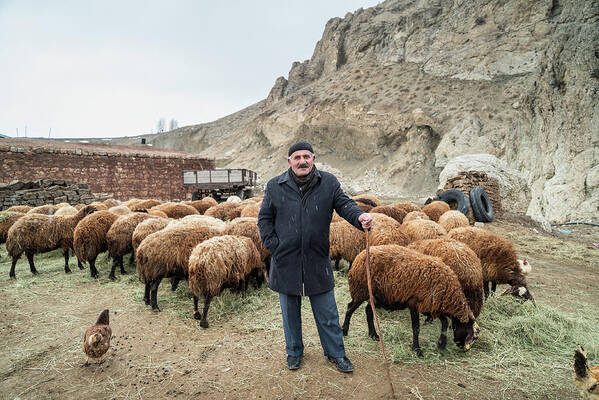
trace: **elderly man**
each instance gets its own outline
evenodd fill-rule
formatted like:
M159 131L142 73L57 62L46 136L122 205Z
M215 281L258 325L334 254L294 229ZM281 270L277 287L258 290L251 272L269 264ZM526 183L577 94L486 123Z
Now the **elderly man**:
M333 210L353 225L359 229L369 229L372 220L370 215L362 211L343 191L335 175L319 170L314 166L315 156L311 145L306 142L298 142L289 148L288 157L289 170L268 181L258 219L258 224L262 242L272 255L269 276L269 287L279 293L286 344L287 358L287 367L292 370L300 368L304 348L302 339L301 318L301 295L309 297L324 354L341 372L353 372L353 366L346 356L334 293L334 281L329 254L329 229Z

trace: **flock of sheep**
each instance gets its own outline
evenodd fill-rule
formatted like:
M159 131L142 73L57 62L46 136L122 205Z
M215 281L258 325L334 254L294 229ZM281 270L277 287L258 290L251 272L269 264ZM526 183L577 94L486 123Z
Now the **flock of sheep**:
M112 261L110 278L114 280L117 267L124 273L123 257L131 252L131 262L135 261L138 276L145 286L144 302L158 312L157 289L164 278L171 278L171 289L175 290L180 279L187 279L194 302L194 316L204 328L208 327L207 315L211 300L226 288L245 294L248 281L253 279L259 285L268 279L269 254L261 242L256 222L262 198L241 199L233 197L220 204L210 197L200 200L180 203L135 199L122 203L112 199L87 205L58 204L38 207L14 206L0 213L0 243L6 242L6 250L12 259L10 278L16 278L15 267L23 252L27 257L31 272L37 274L33 255L61 248L65 261L65 272L69 273L69 250L75 251L80 269L88 262L92 278L99 276L95 261L99 254L107 251ZM392 310L409 308L412 317L413 339L412 349L422 356L418 341L420 313L441 320L441 331L438 346L442 350L446 345L446 332L451 319L455 343L465 350L469 349L480 332L475 320L481 312L485 296L499 284L507 284L511 287L505 292L523 300L533 300L524 277L530 265L519 260L511 242L486 230L470 226L466 217L443 202L435 201L421 208L412 203L381 204L374 196L355 196L356 203L373 217L372 229L369 233L371 281L377 306ZM366 278L366 235L334 213L330 228L330 254L337 270L341 258L349 262L348 280L351 297L342 331L347 334L352 314L368 297ZM366 305L369 336L377 340L371 307ZM202 314L197 307L200 297L204 300Z

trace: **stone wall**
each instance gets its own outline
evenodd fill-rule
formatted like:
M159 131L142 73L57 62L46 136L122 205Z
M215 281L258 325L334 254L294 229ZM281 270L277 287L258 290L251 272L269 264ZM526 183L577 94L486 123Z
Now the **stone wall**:
M28 205L33 207L48 204L68 203L73 205L81 203L88 204L96 200L101 201L111 196L104 193L98 194L93 194L86 183L79 183L62 180L41 179L36 181L16 181L6 185L0 186L0 211L15 205Z
M54 143L49 145L47 141L13 142L3 139L0 143L0 182L8 183L17 180L60 179L87 184L92 192L102 192L111 194L115 199L126 200L133 198L152 198L177 201L191 199L192 190L183 186L183 170L214 169L214 160L200 157L188 153L176 154L161 152L155 149L146 151L129 149L121 150L116 146L94 147L81 145Z

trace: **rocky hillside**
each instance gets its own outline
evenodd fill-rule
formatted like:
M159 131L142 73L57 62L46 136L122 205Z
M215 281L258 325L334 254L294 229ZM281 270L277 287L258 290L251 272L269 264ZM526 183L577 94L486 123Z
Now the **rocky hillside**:
M339 174L344 185L352 191L369 191L382 195L416 197L429 195L437 189L439 174L448 162L459 155L484 153L494 155L525 176L528 215L553 221L588 220L599 215L599 0L452 0L388 0L373 8L360 9L341 18L330 19L311 59L293 64L287 78L278 77L266 99L232 115L210 123L184 127L164 134L145 136L156 146L192 151L217 158L220 166L248 167L257 170L264 181L285 170L287 145L299 139L312 141L318 160Z

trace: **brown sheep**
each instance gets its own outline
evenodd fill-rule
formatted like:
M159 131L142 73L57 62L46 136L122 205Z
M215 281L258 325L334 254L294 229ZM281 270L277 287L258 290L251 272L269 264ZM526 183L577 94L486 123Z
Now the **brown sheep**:
M430 219L427 214L421 211L410 211L404 218L402 223L405 224L408 222L415 220L430 220Z
M260 260L264 262L265 268L260 271L256 270L256 273L260 272L260 275L255 275L257 286L261 286L264 281L268 279L267 270L270 264L270 252L263 246L257 224L257 218L251 217L241 217L233 220L225 227L223 234L226 235L231 235L244 236L250 238L256 247L260 255Z
M369 204L366 204L360 201L355 201L358 206L361 210L365 212L369 212L374 207Z
M399 245L385 245L370 247L370 271L374 301L377 306L390 310L410 308L413 336L412 348L422 357L422 351L419 345L419 314L424 313L441 319L442 329L438 344L439 349L444 349L446 345L447 318L451 317L454 334L454 343L468 351L478 334L475 318L469 307L456 274L438 258L425 255ZM351 298L343 326L343 334L347 335L352 314L369 296L366 275L366 251L362 251L356 258L353 266L348 275L348 280ZM378 336L374 328L372 310L369 303L366 308L369 336L378 341Z
M169 218L173 218L178 219L183 217L189 215L199 214L197 210L191 206L180 203L165 203L153 207L149 210L159 210L165 212Z
M107 210L101 210L90 215L81 220L74 230L74 249L78 259L81 262L89 262L90 266L90 276L96 279L99 275L95 265L96 259L99 254L108 250L106 235L112 225L120 216L114 214Z
M166 218L152 217L145 220L138 224L133 232L131 241L132 243L132 248L135 254L140 244L147 236L164 228L168 225L169 221L170 220Z
M496 234L477 227L460 227L450 231L448 237L462 242L469 246L477 255L481 260L483 275L483 281L485 296L489 295L489 281L493 284L491 290L495 291L497 284L507 284L512 286L503 293L510 294L517 298L524 300L530 300L535 303L534 299L528 288L527 282L522 270L514 248L512 243Z
M169 218L167 214L160 210L152 209L147 211L150 216L155 217L163 218L167 219Z
M242 217L252 217L257 218L260 210L261 204L262 203L251 202L253 203L249 204L242 208L240 215Z
M214 217L225 221L234 219L240 216L241 212L239 205L239 203L227 202L219 203L218 205L210 207L204 214L205 215Z
M134 212L117 219L112 225L106 234L106 238L109 256L112 258L113 262L111 271L108 278L115 281L115 271L118 264L122 275L126 273L123 263L123 256L128 253L132 253L130 264L134 262L133 258L132 239L133 232L139 223L152 217L146 213L140 212Z
M144 209L149 210L154 207L161 205L163 202L159 200L155 199L147 199L143 200L138 201L140 202L135 202L133 207L132 210L140 209Z
M20 218L26 214L22 212L8 211L2 211L0 214L0 245L6 242L8 231L13 224Z
M329 237L330 243L330 258L335 261L335 269L339 271L339 263L341 259L348 261L350 270L354 259L366 246L366 240L364 232L356 228L345 220L331 224ZM401 224L392 218L386 215L378 213L371 213L372 221L370 236L371 245L393 244L404 245L408 244L408 238L402 231Z
M408 237L410 242L414 242L419 240L440 238L444 236L448 233L445 229L435 222L430 220L413 220L406 223L402 224L403 231Z
M16 263L24 252L27 256L31 272L37 274L33 259L34 254L42 253L61 248L65 261L65 273L71 272L68 265L69 255L69 249L73 249L73 243L74 231L79 222L83 219L96 211L96 208L92 206L87 206L74 215L68 216L55 216L39 214L27 214L19 219L12 225L7 234L6 247L9 254L12 258L12 263L9 275L11 278L15 278L15 269ZM81 263L78 268L82 268Z
M211 205L212 206L217 206L215 205L219 204L215 199L209 196L202 198L201 200Z
M456 210L449 210L442 214L439 219L439 223L448 233L452 229L459 227L464 227L469 226L469 221L467 217L461 212Z
M58 208L54 214L56 216L64 216L73 215L77 214L78 210L74 207L69 205Z
M44 205L35 207L31 209L26 213L28 214L35 214L52 215L56 212L57 208L55 205L51 205L47 204L49 205Z
M421 211L421 208L415 204L411 202L401 202L397 203L394 203L391 207L396 208L403 210L407 213L414 211Z
M203 215L207 209L213 206L213 202L209 201L204 201L204 199L200 199L202 200L189 201L184 203L193 207L201 214Z
M240 236L225 235L209 239L197 245L192 252L189 261L189 287L193 294L194 304L194 319L201 319L200 326L208 329L207 315L210 304L212 298L219 295L223 289L228 288L236 289L240 288L244 298L247 285L246 280L249 275L261 265L260 256L251 238ZM198 308L198 300L199 296L204 296L204 305L201 317Z
M370 245L374 246L379 245L394 244L403 246L409 244L409 238L403 231L402 225L394 219L386 215L377 213L372 213L372 223L370 237Z
M7 210L3 210L5 211L18 212L22 213L26 213L32 209L33 207L25 205L17 205L9 207Z
M187 278L189 258L192 251L199 243L214 236L220 235L223 231L210 227L204 226L200 223L190 223L176 224L172 227L167 227L146 237L137 248L136 255L137 272L141 280L145 285L144 303L152 306L154 311L160 311L157 302L157 291L162 279L169 277Z
M478 317L482 308L483 298L483 280L481 262L477 255L465 244L455 240L446 238L440 239L431 239L419 241L412 243L408 247L426 255L438 257L448 266L454 271L461 285L469 306L475 318Z
M109 198L105 200L104 199L103 203L106 207L110 209L110 208L115 207L121 205L121 202L117 200L112 198Z
M124 205L119 205L111 207L108 210L114 214L122 216L125 215L132 213L131 209Z
M377 198L375 196L363 194L364 195L357 195L352 197L353 200L357 202L361 202L364 204L370 205L370 206L374 207L382 205L381 201Z
M335 211L333 211L332 220L331 218L331 223L339 222L343 220L343 218Z
M136 198L132 198L121 204L128 207L133 210L136 206L136 204L140 203L140 202L144 201L144 200Z
M392 218L401 224L403 221L403 219L407 213L403 210L399 208L395 208L390 206L378 206L373 208L368 212L373 213L378 213L386 215Z
M446 212L450 210L450 206L446 203L442 201L434 201L423 207L422 211L428 215L433 222L438 222L441 215Z
M330 258L335 261L335 270L339 270L339 262L343 259L349 262L350 269L354 259L365 247L365 237L363 232L348 222L343 219L340 222L331 223L329 232Z
M93 206L99 211L103 211L108 210L108 208L103 202L95 201L89 204Z

